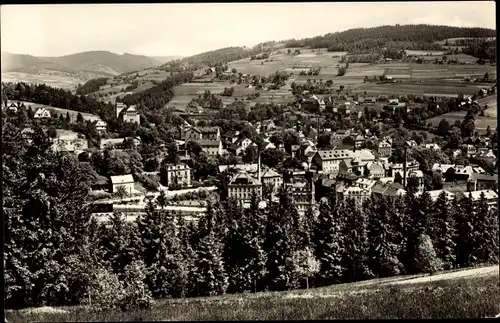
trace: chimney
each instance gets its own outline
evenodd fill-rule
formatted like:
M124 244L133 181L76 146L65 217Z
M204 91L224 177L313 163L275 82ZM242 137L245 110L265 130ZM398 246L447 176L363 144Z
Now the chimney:
M261 155L260 150L259 148L258 155L258 180L260 183L261 179Z

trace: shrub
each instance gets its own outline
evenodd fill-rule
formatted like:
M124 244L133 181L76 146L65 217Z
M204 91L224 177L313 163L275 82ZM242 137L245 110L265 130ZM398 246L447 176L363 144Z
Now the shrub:
M95 278L90 285L89 292L86 298L82 300L84 305L90 305L97 308L106 309L119 307L124 296L124 287L122 282L116 274L105 268L99 268L95 274Z
M144 263L141 261L135 261L125 267L125 284L124 297L120 301L120 307L122 310L141 309L151 308L154 303L151 292L145 282L146 278L146 269Z

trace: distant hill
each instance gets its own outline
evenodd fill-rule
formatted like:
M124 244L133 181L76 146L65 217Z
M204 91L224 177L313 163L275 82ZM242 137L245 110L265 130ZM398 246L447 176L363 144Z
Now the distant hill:
M298 40L293 39L286 42L287 47L327 48L331 51L367 51L375 48L390 47L400 49L429 50L434 49L443 49L435 42L451 38L472 38L495 37L497 32L492 29L443 26L420 24L422 25L408 25L382 26L370 28L361 28L351 29L344 31Z
M157 61L161 64L167 63L167 62L175 60L181 59L184 57L182 56L148 56L151 58Z
M104 76L113 76L132 71L140 70L157 66L163 63L150 57L125 53L121 55L107 51L91 51L58 57L37 57L29 55L22 55L3 52L1 54L2 72L15 72L36 73L45 70L53 70L72 73L85 72L90 72Z
M496 31L491 29L427 25L406 25L382 26L370 28L357 28L299 40L295 39L276 41L270 41L259 44L251 48L245 47L234 47L224 48L202 53L165 63L162 67L173 70L179 69L184 66L194 70L249 57L264 52L285 48L325 48L333 52L378 52L385 48L396 50L445 50L439 42L449 38L484 38L496 36Z

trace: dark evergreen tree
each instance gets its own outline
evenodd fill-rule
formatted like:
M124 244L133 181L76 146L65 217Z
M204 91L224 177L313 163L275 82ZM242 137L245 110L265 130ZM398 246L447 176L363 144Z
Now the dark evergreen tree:
M457 203L453 203L453 213L455 217L457 234L456 237L456 267L461 268L470 266L472 247L474 228L471 219L474 215L474 207L473 202L470 196L466 195Z
M330 192L328 196L320 201L319 212L318 218L315 225L314 234L315 255L319 263L320 267L318 280L323 285L341 282L341 278L344 271L342 264L342 256L343 252L342 248L343 242L342 232L343 226L340 210L342 207L342 202L337 202L335 192Z
M372 272L369 267L369 260L368 256L369 244L367 228L368 220L365 212L362 211L356 204L355 199L348 199L343 211L344 225L342 233L343 233L343 248L344 252L342 261L344 269L343 277L346 282L351 282L368 279L373 276Z
M432 217L433 217L430 230L430 236L436 251L437 256L442 260L444 270L445 269L453 269L455 262L455 223L452 212L450 209L451 207L445 192L442 192L439 196L434 205Z

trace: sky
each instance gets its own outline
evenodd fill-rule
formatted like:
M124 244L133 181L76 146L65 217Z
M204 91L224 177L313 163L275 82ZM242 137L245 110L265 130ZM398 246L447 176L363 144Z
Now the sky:
M312 37L354 28L401 24L426 24L474 27L496 28L495 1L472 1L419 2L297 3L234 3L130 4L77 4L55 5L1 5L1 43L2 51L19 54L28 54L36 56L61 56L85 51L104 50L121 54L128 53L152 56L168 56L172 55L189 56L203 52L231 46L253 46L265 41Z

